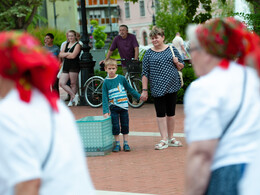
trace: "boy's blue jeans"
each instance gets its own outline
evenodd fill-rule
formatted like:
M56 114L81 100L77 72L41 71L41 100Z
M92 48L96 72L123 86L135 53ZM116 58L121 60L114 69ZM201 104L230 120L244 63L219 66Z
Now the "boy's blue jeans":
M111 105L110 104L110 108L112 123L112 131L113 135L119 135L120 133L120 128L119 121L120 119L121 129L121 133L124 134L129 134L129 119L128 110L126 110L117 106Z

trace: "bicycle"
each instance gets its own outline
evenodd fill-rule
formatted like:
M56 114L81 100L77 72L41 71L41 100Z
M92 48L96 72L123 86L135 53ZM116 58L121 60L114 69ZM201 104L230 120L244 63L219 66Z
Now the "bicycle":
M84 85L84 93L86 102L92 107L96 108L101 106L102 104L102 88L104 80L104 78L99 76L93 76L87 80ZM136 74L140 74L141 72L141 63L137 60L131 60L119 59L116 61L126 61L127 68L127 72L125 75L126 80L129 82L130 86L136 90L137 92L141 94L142 90L142 83L141 79L136 77ZM129 93L127 93L128 99L128 103L131 107L136 108L137 108L141 107L144 103L143 101L134 99L132 95ZM101 63L100 67L100 71L105 71L104 68L104 64L102 65Z

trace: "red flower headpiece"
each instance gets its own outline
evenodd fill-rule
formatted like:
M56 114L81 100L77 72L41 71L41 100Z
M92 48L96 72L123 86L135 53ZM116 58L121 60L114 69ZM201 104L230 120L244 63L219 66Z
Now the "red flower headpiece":
M245 59L247 55L255 51L260 45L260 39L254 32L250 32L243 23L231 17L228 18L216 18L211 20L204 24L199 25L196 31L197 36L201 46L209 53L216 56L229 60L233 60L237 58L238 60L237 62L245 66Z
M0 68L0 74L1 76L15 81L21 100L26 102L30 102L31 96L31 90L33 86L43 93L49 102L52 108L57 111L57 101L58 97L55 93L51 91L50 86L54 83L56 75L58 70L59 64L58 60L49 52L40 45L39 41L27 33L23 32L12 31L8 32L0 32L0 57L1 61Z

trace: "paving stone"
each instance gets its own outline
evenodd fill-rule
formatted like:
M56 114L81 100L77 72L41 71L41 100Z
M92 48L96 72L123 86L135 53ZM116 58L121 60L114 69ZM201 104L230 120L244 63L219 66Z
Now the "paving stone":
M154 150L154 146L160 141L160 137L156 136L129 136L129 144L132 150L131 152L126 152L122 151L117 153L111 153L105 156L93 157L88 157L86 161L96 190L136 193L156 194L165 195L181 195L184 191L184 171L186 152L187 148L184 137L176 138L183 143L184 147L172 147L162 150ZM158 132L154 105L145 103L141 108L136 109L129 107L130 124L130 131L137 132ZM92 108L89 106L79 106L70 108L76 119L79 119L88 116L97 116L102 115L102 107L98 108ZM176 126L175 133L183 133L183 119L184 121L183 105L176 105ZM122 146L122 136L120 136L121 144Z

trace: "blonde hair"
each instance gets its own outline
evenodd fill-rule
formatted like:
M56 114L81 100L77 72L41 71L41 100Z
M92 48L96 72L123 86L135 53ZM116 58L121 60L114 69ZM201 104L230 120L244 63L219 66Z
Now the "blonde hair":
M153 27L150 33L149 34L150 39L151 38L157 36L157 35L164 36L164 31L162 29L155 26L153 26Z
M117 61L115 59L109 58L110 59L106 59L104 62L105 66L105 68L110 65L118 67L117 66Z

